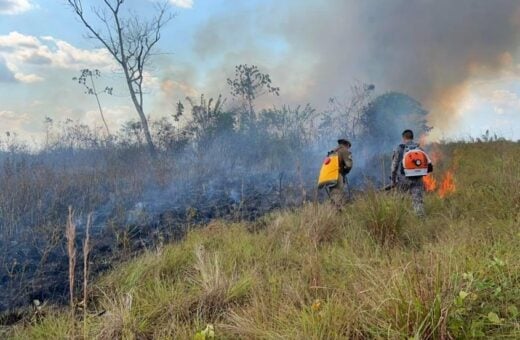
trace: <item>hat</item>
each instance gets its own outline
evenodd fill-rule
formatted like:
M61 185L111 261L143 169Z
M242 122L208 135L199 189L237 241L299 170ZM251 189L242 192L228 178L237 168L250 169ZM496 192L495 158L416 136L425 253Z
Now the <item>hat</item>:
M348 147L351 147L351 143L348 139L341 137L339 137L337 142L339 143L337 144L341 144L348 145Z

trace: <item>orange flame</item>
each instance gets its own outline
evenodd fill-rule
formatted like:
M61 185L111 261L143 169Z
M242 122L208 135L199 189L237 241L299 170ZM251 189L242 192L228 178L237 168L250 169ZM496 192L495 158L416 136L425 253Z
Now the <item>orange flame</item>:
M423 177L423 181L425 189L427 192L431 192L435 190L437 186L436 180L435 180L431 174L427 174L429 175Z
M454 181L452 172L448 170L445 174L442 182L438 192L439 196L439 197L443 198L452 193L455 192L456 189Z

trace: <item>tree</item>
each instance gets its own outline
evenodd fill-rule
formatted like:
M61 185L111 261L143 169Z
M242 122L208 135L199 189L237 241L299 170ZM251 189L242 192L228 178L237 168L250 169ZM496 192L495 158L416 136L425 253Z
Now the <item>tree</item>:
M417 137L429 132L432 128L427 122L428 111L423 108L421 103L409 96L405 94L397 92L388 92L377 97L370 102L363 110L362 118L364 139L366 143L376 145L381 148L392 148L399 139L403 130L408 129L412 129Z
M231 88L231 93L233 96L242 98L248 106L248 115L245 122L241 122L241 124L246 123L250 123L254 121L256 117L255 115L253 102L258 97L265 94L274 94L279 96L279 87L272 86L272 82L269 75L260 72L257 66L244 64L235 67L235 79L227 79L227 83Z
M67 0L68 4L89 32L89 38L97 40L103 45L121 68L125 78L131 98L140 120L150 154L155 157L156 152L144 110L143 101L143 84L145 73L156 46L161 37L161 30L174 16L168 12L167 2L157 4L155 16L149 20L142 19L137 13L126 18L122 13L121 9L126 0L103 0L101 7L89 7L91 12L105 28L101 29L94 28L95 19L87 17L82 0Z
M364 128L364 121L363 117L365 108L370 100L375 89L375 85L356 82L350 87L350 96L343 100L336 97L329 98L329 108L325 113L319 128L323 135L337 134L337 136L347 136L352 140L356 140L359 134L363 132Z
M220 121L223 116L222 108L225 103L225 99L223 100L220 94L215 103L213 98L206 100L202 93L199 104L193 98L187 97L186 98L191 107L191 121L187 124L187 128L199 144L204 144L204 141L208 141L212 139L219 125Z
M98 92L95 85L94 78L98 78L102 75L98 69L90 70L89 68L81 70L81 75L78 77L74 77L73 80L84 86L86 90L86 94L93 95L95 96L100 114L107 133L107 137L110 138L111 134L102 109L99 98L99 94L102 93L112 94L113 88L109 87L105 87L102 92Z
M305 107L297 106L295 109L285 105L281 108L274 108L262 111L259 123L260 128L266 131L271 139L286 145L293 151L300 150L309 145L317 139L318 135L314 124L319 115L315 109L308 103Z

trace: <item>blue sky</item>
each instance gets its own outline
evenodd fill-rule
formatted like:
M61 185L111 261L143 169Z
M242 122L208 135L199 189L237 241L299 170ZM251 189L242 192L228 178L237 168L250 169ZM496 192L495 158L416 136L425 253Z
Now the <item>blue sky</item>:
M156 57L147 79L146 112L154 118L172 113L175 102L188 96L228 94L225 79L233 75L234 65L246 63L259 65L282 90L280 98L263 98L259 105L304 104L308 102L319 108L324 108L330 96L347 96L351 84L357 81L375 83L378 93L393 90L405 92L422 101L431 114L431 121L435 128L434 138L458 138L479 135L488 129L508 138L520 139L520 68L517 32L520 28L520 7L515 1L499 0L495 6L476 10L477 14L463 12L468 8L454 6L447 0L403 7L401 0L390 0L384 3L373 0L362 2L354 0L287 0L282 2L273 0L170 0L171 10L177 15L164 30L159 48L162 54ZM43 119L48 116L56 120L69 118L94 125L100 125L94 99L84 94L82 89L71 80L83 67L98 68L103 74L98 87L113 86L115 96L103 96L101 100L111 127L115 130L123 121L136 118L116 67L97 42L85 38L85 29L62 0L0 0L0 131L14 131L28 140L41 138L44 130ZM141 16L152 15L153 0L127 0L126 7ZM447 109L440 104L451 87L459 90ZM488 13L476 24L468 20L481 12ZM416 22L422 25L412 30L401 22ZM442 21L435 17L436 13L441 13ZM473 4L479 1L461 0ZM447 10L452 14L442 15Z

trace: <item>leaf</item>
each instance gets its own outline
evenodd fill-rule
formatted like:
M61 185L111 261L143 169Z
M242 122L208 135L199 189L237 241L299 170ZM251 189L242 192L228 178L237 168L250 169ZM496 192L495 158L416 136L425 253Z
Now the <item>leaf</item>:
M487 317L489 321L495 324L500 324L502 321L496 313L492 312L491 312L489 313L488 313Z
M470 294L464 291L460 291L459 293L459 297L463 300Z
M516 306L512 305L507 308L508 313L514 318L516 318L519 314L518 308Z

